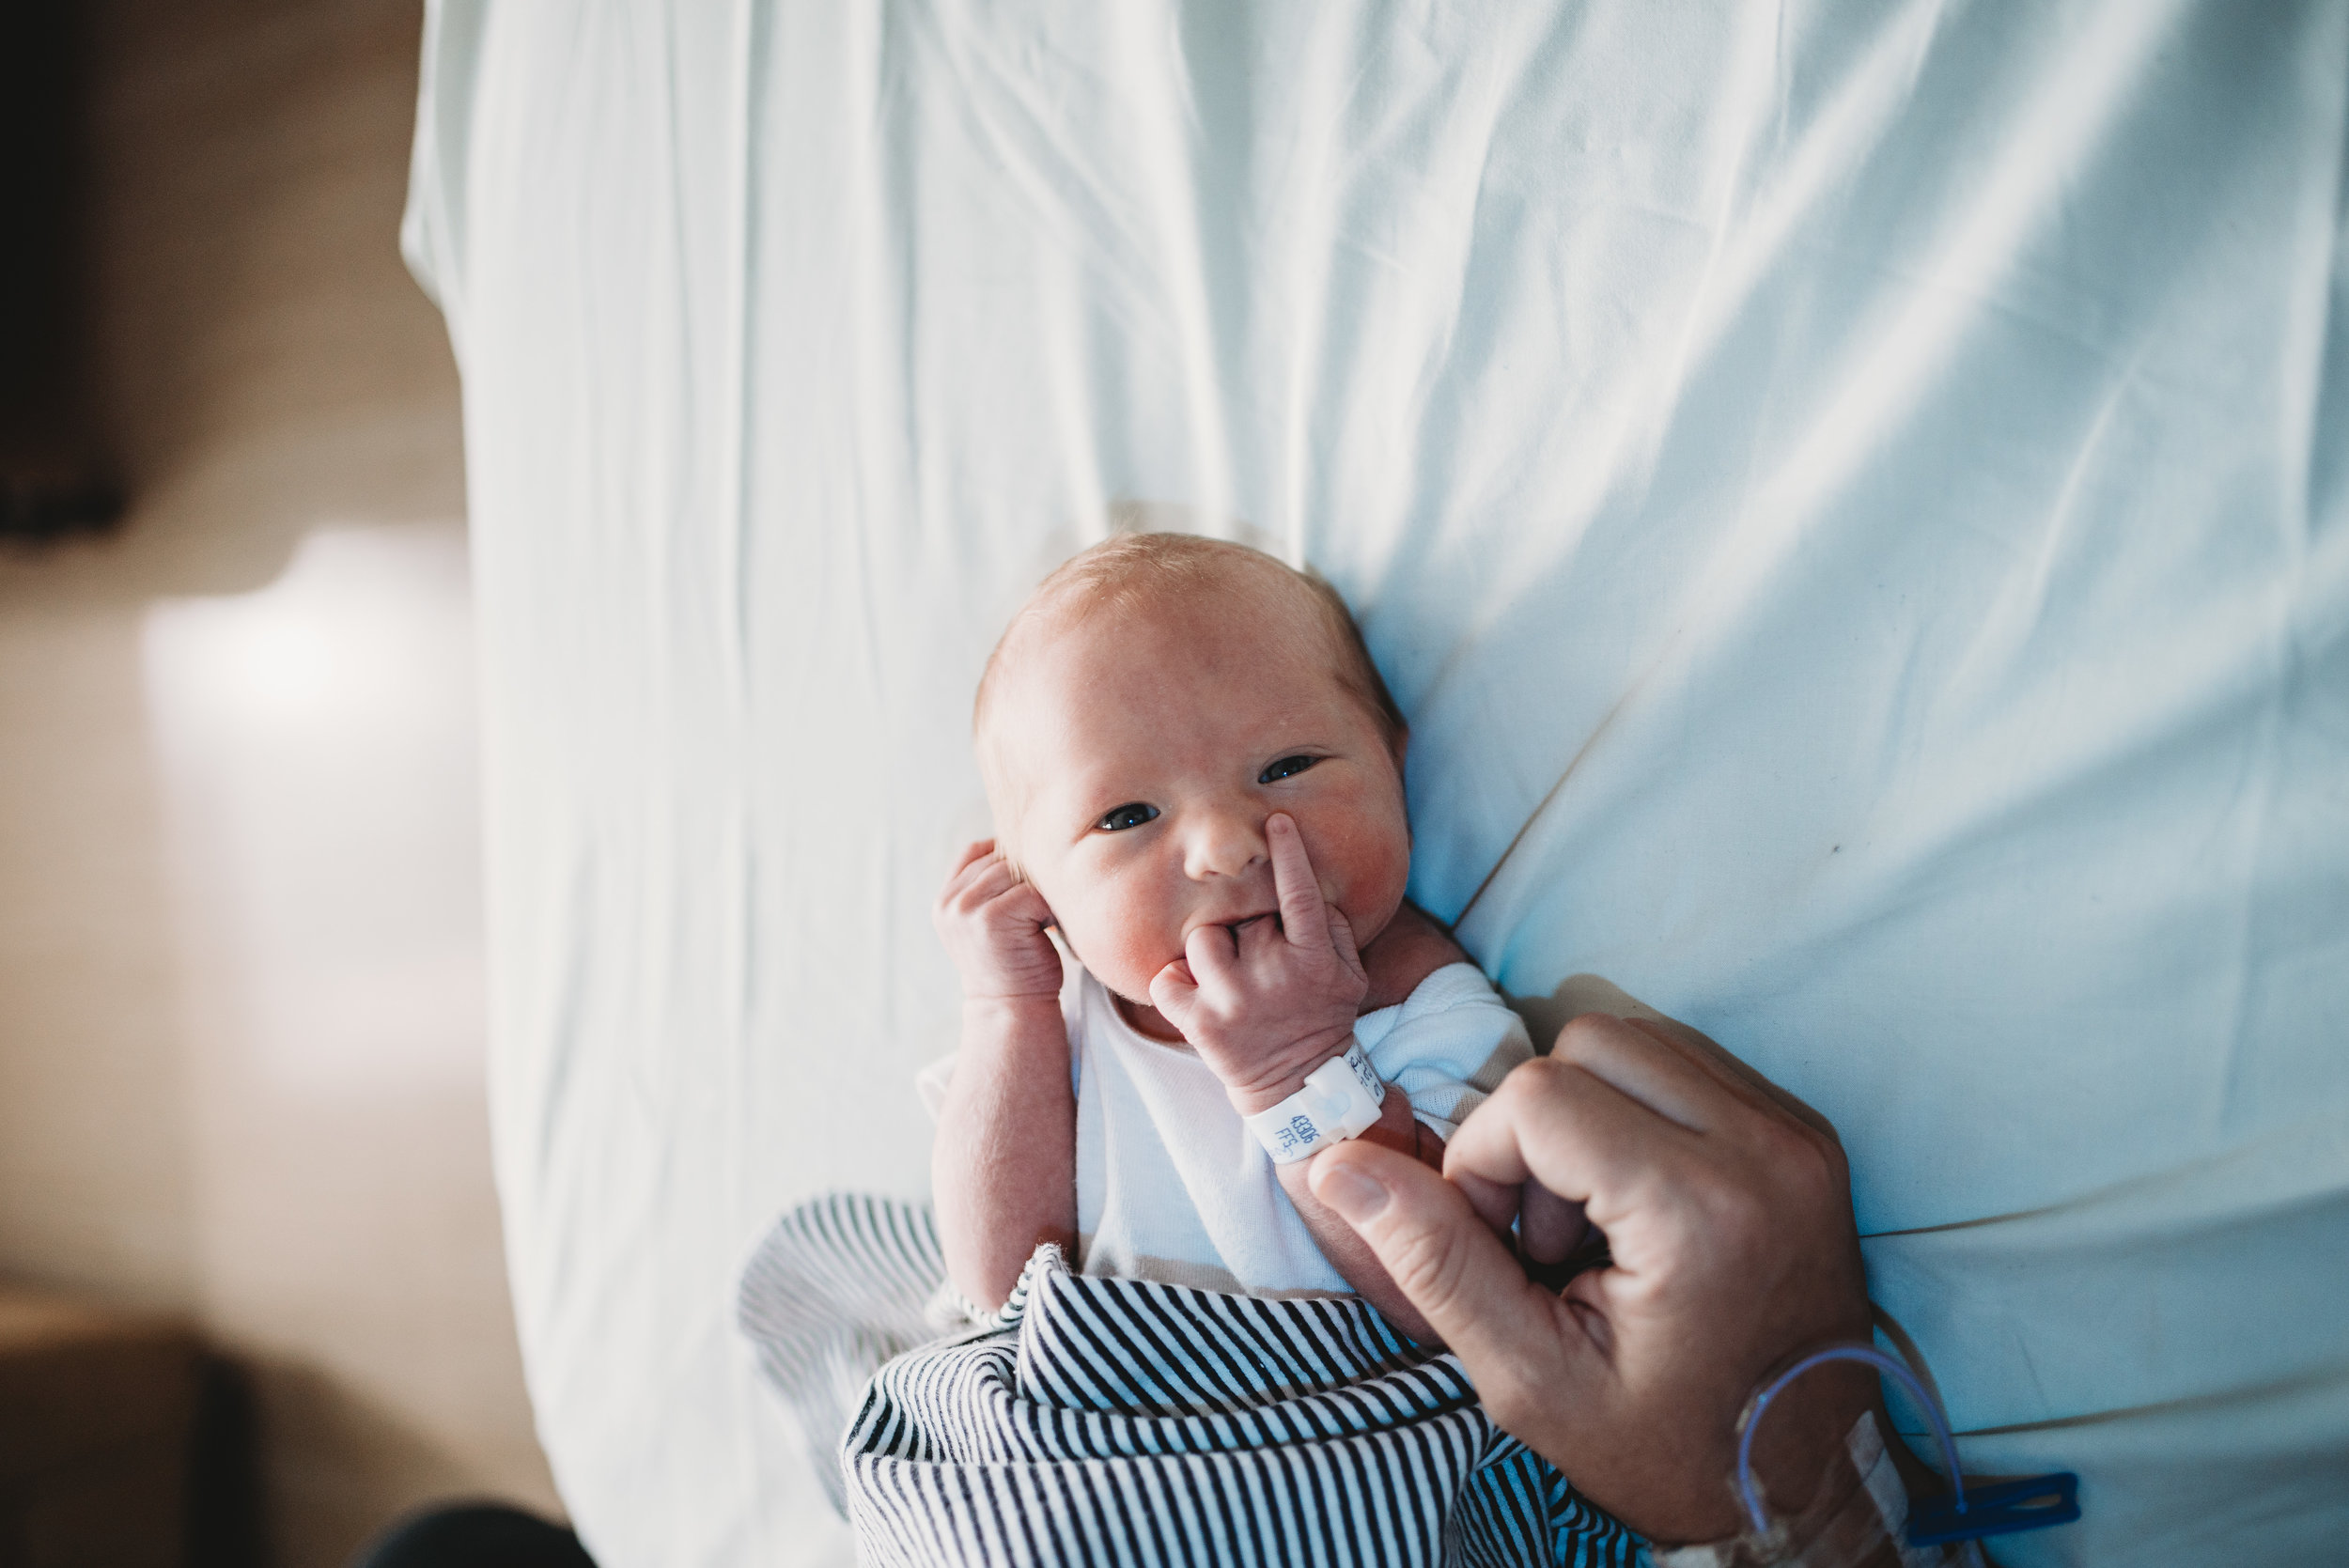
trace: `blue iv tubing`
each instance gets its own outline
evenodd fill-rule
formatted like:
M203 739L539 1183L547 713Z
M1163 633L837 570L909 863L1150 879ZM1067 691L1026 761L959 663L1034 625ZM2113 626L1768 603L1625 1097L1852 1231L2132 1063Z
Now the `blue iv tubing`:
M1829 1347L1805 1357L1770 1382L1756 1398L1740 1432L1735 1477L1741 1499L1757 1535L1767 1531L1768 1522L1756 1493L1750 1471L1751 1446L1763 1415L1771 1402L1800 1374L1824 1363L1840 1360L1868 1363L1898 1379L1922 1408L1936 1436L1953 1495L1954 1512L1961 1516L1966 1513L1964 1483L1951 1433L1937 1400L1931 1396L1909 1368L1898 1359L1871 1346L1853 1344Z

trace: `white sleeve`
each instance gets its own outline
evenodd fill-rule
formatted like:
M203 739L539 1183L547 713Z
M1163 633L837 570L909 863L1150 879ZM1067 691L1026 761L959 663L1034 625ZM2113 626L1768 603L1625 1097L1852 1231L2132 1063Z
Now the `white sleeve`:
M916 1072L913 1081L917 1094L926 1112L934 1124L940 1120L959 1054L958 1050L930 1062Z
M1434 971L1398 1007L1364 1017L1356 1033L1382 1079L1407 1094L1416 1118L1449 1141L1463 1120L1496 1089L1508 1072L1533 1055L1526 1026L1472 964L1457 963Z

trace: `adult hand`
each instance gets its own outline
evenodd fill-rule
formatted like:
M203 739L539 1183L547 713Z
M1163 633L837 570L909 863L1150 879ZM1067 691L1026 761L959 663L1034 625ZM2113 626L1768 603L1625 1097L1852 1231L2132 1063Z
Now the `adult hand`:
M1462 1360L1494 1420L1557 1465L1582 1491L1641 1534L1668 1544L1725 1539L1747 1528L1731 1493L1737 1417L1755 1384L1791 1354L1832 1341L1869 1338L1870 1319L1843 1155L1830 1126L1688 1030L1591 1014L1566 1025L1552 1054L1519 1066L1457 1132L1440 1177L1394 1153L1352 1141L1316 1157L1311 1188L1358 1230L1397 1284ZM1840 1364L1808 1374L1773 1405L1757 1440L1756 1469L1777 1513L1803 1507L1859 1414L1878 1401L1873 1374ZM1588 1222L1605 1233L1612 1263L1576 1276L1561 1295L1534 1283L1499 1236L1518 1214L1523 1248L1541 1262L1563 1257Z

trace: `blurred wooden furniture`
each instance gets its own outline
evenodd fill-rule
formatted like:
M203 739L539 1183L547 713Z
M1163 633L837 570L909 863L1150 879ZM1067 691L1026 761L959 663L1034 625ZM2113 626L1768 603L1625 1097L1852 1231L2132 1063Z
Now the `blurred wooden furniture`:
M123 1312L0 1282L0 1568L177 1568L185 1552L190 1442L197 1398L200 1344L189 1327L171 1319Z
M80 194L86 175L84 8L70 5L0 4L0 224L7 241L0 244L0 542L45 543L63 536L105 527L119 516L121 498L106 476L105 443L94 408L89 300L90 270Z

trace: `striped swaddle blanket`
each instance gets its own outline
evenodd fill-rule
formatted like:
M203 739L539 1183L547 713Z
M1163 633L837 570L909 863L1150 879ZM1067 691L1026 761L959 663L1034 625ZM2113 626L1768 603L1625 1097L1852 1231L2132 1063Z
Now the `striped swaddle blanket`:
M826 1480L857 1530L861 1559L876 1564L1301 1564L1616 1565L1633 1560L1635 1538L1579 1498L1561 1474L1486 1420L1456 1358L1415 1348L1356 1299L1265 1299L1070 1273L1056 1248L1040 1248L1002 1313L946 1334L942 1264L927 1208L859 1195L820 1198L784 1217L744 1274L739 1313L769 1376L820 1453L838 1448Z

